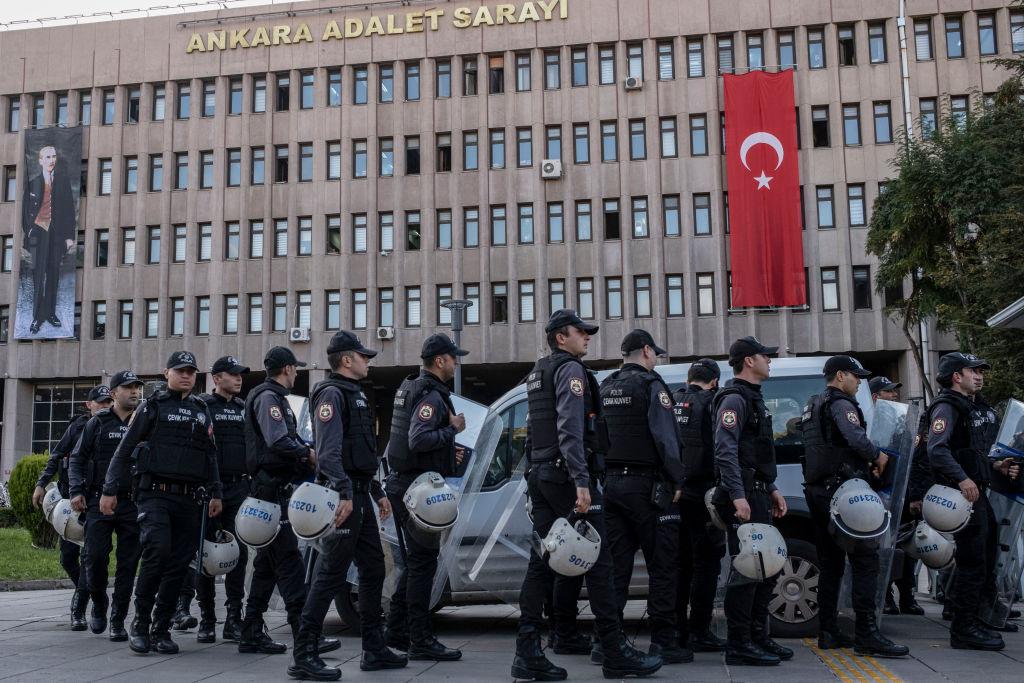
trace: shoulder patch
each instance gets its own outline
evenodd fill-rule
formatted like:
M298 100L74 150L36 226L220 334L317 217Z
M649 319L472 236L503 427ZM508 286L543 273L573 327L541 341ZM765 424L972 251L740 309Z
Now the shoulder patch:
M733 410L724 410L720 420L723 427L731 429L735 427L737 420L737 413Z
M673 404L671 398L666 391L663 390L659 392L659 400L662 406L668 409L671 409Z
M846 412L846 417L849 422L855 425L859 425L860 424L858 416L856 411L851 410Z
M330 421L334 414L333 406L328 401L320 405L317 409L317 415L321 422L326 422Z
M574 377L569 380L569 388L572 393L581 398L584 394L584 383L582 378Z
M277 421L282 421L283 417L280 407L276 405L272 405L269 409L269 414L271 418Z
M933 423L931 429L933 433L938 434L942 434L946 429L947 424L945 418L936 418Z
M434 413L434 409L432 405L428 404L424 404L418 411L418 417L421 421L426 422L432 418Z

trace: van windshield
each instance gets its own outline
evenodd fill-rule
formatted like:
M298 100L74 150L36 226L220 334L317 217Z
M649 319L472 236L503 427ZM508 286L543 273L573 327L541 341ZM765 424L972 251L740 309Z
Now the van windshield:
M787 377L770 378L763 384L762 391L766 405L772 416L776 460L777 464L800 464L804 451L803 439L800 429L800 420L804 407L811 396L822 391L823 385L821 376Z

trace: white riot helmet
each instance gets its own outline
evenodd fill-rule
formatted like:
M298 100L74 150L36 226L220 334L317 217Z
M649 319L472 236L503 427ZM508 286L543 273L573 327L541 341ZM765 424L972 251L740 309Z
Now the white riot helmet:
M338 492L323 486L309 482L303 482L293 493L289 501L288 512L289 521L296 536L304 541L314 541L334 529L334 521L340 499Z
M737 572L748 579L760 581L778 574L783 569L787 556L787 546L785 540L776 528L770 524L754 523L746 523L738 526L737 533L739 552L732 560L733 565Z
M408 488L403 498L403 502L410 514L410 518L417 528L428 533L440 533L454 525L458 517L459 496L454 492L441 475L435 472L425 472L417 477Z
M837 489L831 500L830 507L830 530L853 540L870 540L879 538L889 530L890 514L886 509L881 499L865 480L855 478L846 481Z
M280 529L281 515L281 509L278 504L263 500L251 496L246 498L236 514L235 521L235 533L238 539L247 545L254 548L261 548L270 544L276 537Z
M56 532L65 541L84 546L85 532L84 514L77 512L72 508L70 500L61 498L53 509L50 521Z
M572 524L565 518L559 518L553 524L546 537L542 540L535 534L535 549L554 572L566 576L580 576L590 570L598 557L602 541L596 529L588 522L581 519Z
M913 548L913 555L922 561L928 568L939 570L947 568L953 564L954 560L955 542L951 540L945 535L932 528L927 522L922 521L917 524L913 537L909 540Z
M238 564L240 556L239 547L234 535L225 530L218 530L215 535L216 541L204 540L201 552L201 568L204 575L211 578L216 576L230 573Z
M924 519L931 527L937 531L945 533L955 533L966 527L972 512L972 504L968 502L959 490L946 486L935 484L927 492L923 500L922 511Z
M704 494L704 504L708 511L712 523L719 529L725 531L727 527L719 515L715 506L712 501L716 488L712 487Z
M62 498L61 494L56 483L50 482L46 487L41 506L45 518L49 523L52 512Z

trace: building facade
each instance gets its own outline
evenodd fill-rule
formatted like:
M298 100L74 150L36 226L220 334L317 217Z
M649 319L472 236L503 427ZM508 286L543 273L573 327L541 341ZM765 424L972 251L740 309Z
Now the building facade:
M904 332L883 311L905 293L874 291L875 260L864 252L871 206L887 179L905 114L896 0L538 0L505 5L474 0L444 5L339 0L21 30L0 33L0 161L4 176L0 209L0 370L3 374L2 477L20 456L55 443L86 388L125 367L156 378L171 350L187 347L207 365L228 352L258 369L265 349L284 343L313 364L302 388L323 375L326 343L333 329L354 329L380 351L371 377L380 407L417 360L421 339L451 322L440 302L455 297L473 301L463 336L467 394L487 400L516 383L544 348L543 322L553 308L573 307L602 326L588 358L603 366L616 362L623 333L644 326L679 360L725 355L732 339L751 333L793 355L853 352L869 367L920 386ZM795 76L808 307L782 310L731 309L721 72L791 67ZM26 127L85 126L80 210L77 340L15 342L10 331L18 283L21 158ZM906 22L910 116L919 132L947 116L963 117L1007 76L987 61L1024 51L1024 11L990 0L909 0ZM939 336L932 345L951 349L953 340Z

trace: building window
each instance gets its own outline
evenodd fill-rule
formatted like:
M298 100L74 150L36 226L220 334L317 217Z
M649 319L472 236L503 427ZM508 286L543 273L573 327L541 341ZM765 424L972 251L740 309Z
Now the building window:
M636 317L651 317L652 313L651 296L651 283L650 276L646 275L634 276L634 309Z
M122 228L121 253L121 265L134 265L136 261L136 232L135 228Z
M325 293L325 330L338 330L341 326L341 294L340 290L327 290Z
M7 99L8 106L7 111L7 132L18 132L20 129L20 112L21 106L19 96L9 96Z
M793 31L779 31L777 34L777 48L779 69L796 68L795 45L795 36Z
M488 72L489 94L502 94L504 91L504 59L503 55L489 55L488 62L489 67Z
M813 146L816 148L830 146L829 117L828 105L812 107L812 134Z
M248 294L248 325L247 330L249 334L263 333L263 296L260 294Z
M159 301L156 299L145 299L146 319L145 338L154 338L158 336L159 332Z
M381 64L379 67L379 103L388 103L393 102L394 96L394 68L393 64Z
M492 283L492 292L491 303L492 311L491 322L499 324L508 322L508 290L507 283L504 282Z
M453 290L451 284L436 285L436 318L439 325L451 325L452 321L452 310L442 305L446 302L453 299Z
M833 186L816 186L816 196L818 220L818 229L830 229L835 227L834 219L833 196Z
M413 61L404 63L405 76L405 80L404 84L406 101L420 101L420 65L419 61Z
M532 204L518 204L518 232L520 244L530 244L534 243L534 213Z
M264 113L266 110L266 101L267 81L266 77L262 77L253 78L253 86L252 109L252 113Z
M641 160L646 159L646 129L645 120L633 120L629 122L630 136L630 156L631 160Z
M859 146L861 142L860 115L859 104L845 104L843 107L843 116L844 144L848 146Z
M56 125L62 127L67 126L68 120L68 95L66 92L56 93Z
M228 115L239 115L242 113L243 101L243 81L241 77L234 77L229 79Z
M564 242L563 204L560 202L551 202L547 204L547 239L548 243L560 243Z
M418 136L407 136L405 139L405 150L406 148L405 161L406 175L419 175L420 171L420 141Z
M147 251L146 264L159 264L161 256L161 228L158 226L148 226L147 231Z
M855 29L853 25L838 26L837 32L838 44L838 60L840 66L856 66L856 52Z
M824 29L820 27L815 27L807 30L809 68L814 69L821 69L826 67L826 60L824 42Z
M261 147L252 147L251 170L251 185L262 185L265 181L265 148Z
M315 80L314 73L310 72L304 72L300 74L300 109L307 110L312 109L314 105Z
M588 70L587 47L574 47L572 50L572 78L571 82L573 87L584 87L588 85Z
M109 250L109 230L106 229L96 230L96 247L94 265L99 268L108 266Z
M288 111L290 108L290 75L287 72L275 74L276 86L275 111Z
M1019 53L1024 52L1024 12L1010 12L1010 19L1011 47L1013 53Z
M685 311L683 293L684 289L683 276L679 275L666 275L666 309L668 317L682 317Z
M658 80L673 80L675 77L674 70L674 46L672 41L658 41L657 46L658 74Z
M891 287L886 287L884 291L884 303L887 308L895 305L905 300L904 287L902 282Z
M340 215L335 214L327 216L326 223L326 254L341 254L341 219Z
M479 247L479 209L476 207L465 207L463 213L464 235L464 246L468 248Z
M367 104L368 98L368 68L364 65L353 67L353 104L358 105L362 105Z
M310 329L312 317L312 293L308 291L301 291L297 293L296 301L295 320L296 327Z
M944 22L945 28L947 56L949 59L964 58L963 29L963 20L961 16L954 17L946 17Z
M78 119L79 125L85 126L89 126L91 122L91 101L92 99L90 91L80 91L79 96Z
M191 104L191 86L186 82L178 82L177 87L176 116L179 119L186 119L190 118Z
M198 225L199 239L197 257L198 262L209 262L212 257L212 248L213 232L211 223L200 223Z
M225 260L238 260L240 255L240 224L237 222L228 222L225 227L225 237L224 256Z
M870 277L870 266L854 266L852 270L853 276L853 300L854 310L863 310L872 308L872 297Z
M121 300L119 303L119 339L132 339L133 316L134 306L133 301L127 300Z
M696 277L698 301L698 315L703 316L715 315L714 273L698 273Z
M288 183L289 161L289 149L287 144L282 145L276 145L274 148L275 155L274 164L275 171L274 178L274 182L279 183Z
M439 133L436 137L436 170L438 173L451 171L452 165L451 133Z
M302 256L308 256L312 254L312 245L313 241L312 232L312 218L308 216L298 217L298 232L297 255Z
M474 54L473 56L462 57L462 74L463 96L476 96L478 93L478 69L477 58Z
M978 14L977 17L979 48L980 55L995 55L998 51L996 38L995 19L995 14Z
M966 125L969 111L968 106L968 96L954 96L950 97L950 111L951 119L959 129L963 129Z
M764 50L763 45L764 41L762 33L752 33L746 35L747 61L748 70L760 70L764 68Z
M823 311L827 312L840 310L840 303L838 283L838 268L832 267L827 268L821 268L821 282L822 304Z
M353 140L353 178L363 178L367 177L368 149L366 139L360 139L358 140Z
M14 255L14 239L12 235L0 236L0 251L2 251L2 255L0 255L0 272L10 273L13 269Z
M924 61L933 59L931 31L931 18L925 18L914 20L914 33L916 57L918 61Z
M602 162L613 162L618 160L617 149L617 123L613 121L606 121L601 123L601 135L602 157Z
M149 159L149 191L154 192L161 191L163 184L163 156L159 154L152 154Z
M565 280L561 279L548 280L548 315L552 314L556 311L563 309L567 307L565 285Z
M599 69L599 85L609 85L615 83L615 59L614 46L606 46L598 47Z
M103 99L103 114L101 123L105 126L113 125L115 118L115 91L112 89L106 89L102 91Z
M276 219L274 222L274 257L286 257L288 254L288 223L286 219Z
M96 193L101 196L105 196L110 195L112 187L112 159L99 159L99 185Z
M522 168L532 166L533 161L532 156L532 129L528 128L518 128L516 131L517 155L517 167Z
M586 200L576 201L575 209L576 241L588 241L592 240L592 213L590 201Z
M544 52L544 87L548 90L555 90L560 89L560 54L556 51Z
M196 297L197 312L196 319L196 334L200 336L208 335L210 331L210 298L207 296Z
M392 212L378 212L378 246L380 251L390 253L394 251L394 217Z
M576 284L577 312L582 319L595 319L594 301L593 280L589 278L582 278L577 280Z
M447 98L451 97L451 84L452 68L451 61L447 59L439 59L435 61L435 96L438 98Z
M643 79L644 75L643 60L643 49L642 44L629 44L626 49L627 51L627 77Z
M496 129L489 131L490 151L490 167L493 169L500 169L505 167L505 133L503 129Z
M934 134L937 124L936 99L932 98L921 98L919 104L920 110L921 132L924 137L929 137Z
M202 117L213 117L215 114L215 103L216 99L215 92L215 83L212 81L203 81L202 86L202 92L203 96L201 114Z
M250 221L249 230L249 258L263 258L264 254L264 225L263 221Z
M326 172L328 180L338 180L341 176L341 145L340 141L327 142L327 168Z
M239 187L241 180L241 148L233 148L227 150L226 186L230 187Z
M353 217L353 249L354 253L366 253L367 249L367 219L366 214L355 214Z
M480 324L480 285L477 283L466 283L464 286L464 298L472 303L465 311L466 319L466 324Z
M876 144L892 143L892 130L890 106L889 102L875 102L873 106L874 118L875 140Z
M590 163L589 137L589 124L574 124L573 128L574 146L574 163L581 164L586 164Z
M492 205L490 209L491 237L491 246L503 246L507 244L506 207L503 205Z
M17 180L17 166L10 165L3 168L3 202L13 202L16 200Z
M535 307L535 283L532 281L522 281L518 283L519 297L519 322L533 322L536 320Z
M185 190L188 186L188 152L177 152L175 155L175 181L174 190Z
M692 156L704 156L708 155L707 123L707 117L703 114L696 114L689 117L690 135L690 148Z
M340 107L342 98L342 72L340 68L336 68L327 70L327 79L328 83L327 92L327 107Z
M859 227L866 225L866 219L864 193L864 184L851 184L847 186L848 202L848 206L850 221L850 225Z
M704 77L703 38L687 38L687 75L691 78Z
M604 199L603 204L605 235L605 240L620 239L621 235L619 203L617 199Z
M92 340L98 340L105 339L107 308L105 301L93 301L93 319Z
M366 290L353 290L352 294L353 308L353 317L352 324L354 329L366 329L367 325L367 294Z
M545 127L545 159L561 160L561 126L559 125Z
M710 196L708 193L693 194L693 210L694 234L699 236L710 235L711 231Z
M239 299L237 295L225 295L224 300L224 334L229 335L237 334L238 330L238 317Z
M530 91L531 87L531 56L528 54L515 54L516 74L516 92Z
M632 225L632 236L635 238L645 238L649 236L648 202L646 197L634 197L631 201Z
M734 68L734 62L733 39L731 35L716 37L719 73L732 73Z
M141 95L141 89L136 86L128 88L126 107L126 115L125 122L131 124L138 123L140 119ZM39 104L42 105L42 98L38 97Z
M311 182L313 178L314 156L313 143L299 143L299 173L298 182Z
M204 151L200 153L201 166L200 189L211 189L213 186L214 162L214 156L212 151Z
M665 232L665 236L674 237L680 236L681 232L679 197L678 195L665 195L662 200L663 218Z
M887 51L885 39L885 23L873 23L868 25L869 55L871 64L885 63L887 60Z
M286 326L287 300L287 295L283 293L276 293L272 295L272 304L273 308L272 315L272 331L279 332L284 331ZM261 321L261 330L262 328L262 319Z
M174 240L173 240L172 263L184 263L186 259L187 230L185 225L174 225L173 230Z

